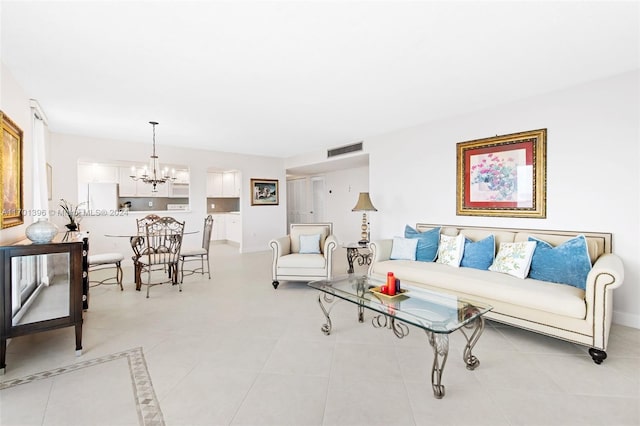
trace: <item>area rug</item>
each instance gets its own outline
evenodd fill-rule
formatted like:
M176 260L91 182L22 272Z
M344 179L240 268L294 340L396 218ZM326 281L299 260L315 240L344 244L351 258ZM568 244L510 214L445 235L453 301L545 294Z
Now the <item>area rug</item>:
M142 349L143 348L139 347L124 351L54 369L33 374L20 378L9 380L4 382L0 382L0 390L22 385L83 369L120 359L126 358L128 362L134 395L136 400L136 408L140 425L149 426L164 426L164 421L157 398L155 394Z

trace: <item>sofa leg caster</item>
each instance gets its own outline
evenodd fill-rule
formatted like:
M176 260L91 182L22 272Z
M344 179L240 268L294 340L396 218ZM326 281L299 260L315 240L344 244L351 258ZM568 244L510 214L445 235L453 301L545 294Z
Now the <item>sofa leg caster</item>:
M277 290L277 288L279 284L279 282L277 281L273 281L272 284L275 290L276 288Z
M600 364L607 358L607 356L606 352L598 349L592 348L591 347L588 351L594 362L599 365Z

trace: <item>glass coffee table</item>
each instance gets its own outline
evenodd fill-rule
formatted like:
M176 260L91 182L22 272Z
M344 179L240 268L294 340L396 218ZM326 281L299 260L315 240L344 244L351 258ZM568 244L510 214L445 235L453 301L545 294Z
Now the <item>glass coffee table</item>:
M467 342L462 356L468 370L474 370L479 364L479 360L472 354L472 350L483 332L484 326L483 314L493 309L489 305L443 293L416 288L403 288L401 294L394 296L383 295L378 292L380 286L386 283L369 276L349 275L330 280L310 281L309 286L320 291L318 302L326 318L326 322L320 329L328 336L332 329L330 314L336 300L345 300L357 306L358 321L363 323L365 309L373 311L372 325L377 328L388 328L399 338L405 337L409 332L409 324L425 331L434 354L431 377L434 396L439 399L445 395L445 388L441 381L449 349L449 334L457 330L461 331Z

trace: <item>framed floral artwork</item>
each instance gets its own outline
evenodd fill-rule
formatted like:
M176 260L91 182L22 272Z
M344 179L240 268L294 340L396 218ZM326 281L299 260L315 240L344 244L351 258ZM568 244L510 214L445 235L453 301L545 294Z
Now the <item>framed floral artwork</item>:
M252 178L250 181L252 198L251 201L251 205L279 205L279 195L278 180L270 179L262 179Z
M457 215L546 218L546 129L535 130L464 142L457 143Z
M23 132L14 122L0 110L0 124L2 131L2 141L0 155L0 181L2 184L2 201L1 228L6 228L20 225L24 223L23 210L23 187L22 164Z

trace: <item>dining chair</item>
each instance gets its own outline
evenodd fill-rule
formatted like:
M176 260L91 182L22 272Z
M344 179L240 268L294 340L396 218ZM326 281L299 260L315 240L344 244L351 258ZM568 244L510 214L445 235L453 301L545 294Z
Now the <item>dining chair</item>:
M120 253L101 253L99 254L88 255L88 269L89 275L91 278L91 273L103 269L115 269L115 276L110 276L99 281L90 279L89 282L91 287L97 286L103 284L118 284L122 292L123 286L122 282L123 276L123 271L121 265L122 260L124 259L124 255Z
M137 259L136 271L140 284L147 286L146 297L149 298L149 291L151 287L170 282L174 285L178 284L180 293L183 287L178 279L180 249L182 244L184 229L184 222L180 222L171 217L162 217L157 220L146 224L144 236L139 235L131 239L132 248ZM153 272L161 269L169 270L169 280L153 281ZM147 277L146 282L141 277L146 273Z
M144 236L146 229L146 225L159 219L160 219L160 216L153 214L149 214L144 217L136 219L136 227L139 238L133 237L131 239L131 244L134 249L134 253L140 252L144 252L146 243ZM138 292L141 288L141 284L140 280L141 272L137 261L139 257L136 253L132 258L134 266L134 280L136 284L136 289Z
M212 229L214 220L211 214L204 219L204 223L202 243L202 247L191 248L187 247L181 249L180 256L181 265L180 266L180 282L182 283L185 273L185 263L192 262L200 262L200 266L193 269L186 269L187 275L191 275L197 273L208 274L209 279L211 279L210 268L209 251ZM206 272L205 269L205 259L206 261Z
M155 214L149 214L142 218L136 219L137 225L137 229L138 233L144 234L146 231L146 225L150 223L154 222L161 218L161 217Z

